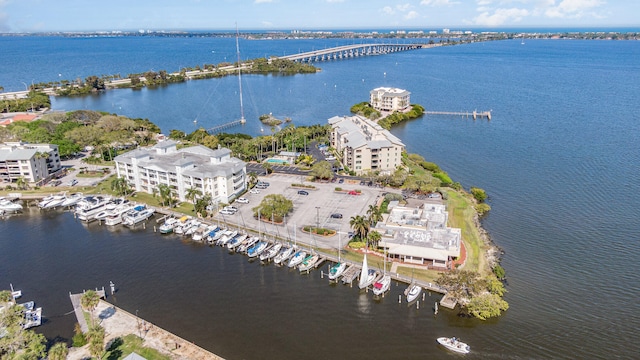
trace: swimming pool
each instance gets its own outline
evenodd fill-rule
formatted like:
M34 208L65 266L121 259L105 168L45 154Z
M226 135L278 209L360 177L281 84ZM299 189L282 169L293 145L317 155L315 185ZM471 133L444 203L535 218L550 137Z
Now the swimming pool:
M267 163L272 164L287 165L289 164L288 161L280 159L270 158L264 161Z

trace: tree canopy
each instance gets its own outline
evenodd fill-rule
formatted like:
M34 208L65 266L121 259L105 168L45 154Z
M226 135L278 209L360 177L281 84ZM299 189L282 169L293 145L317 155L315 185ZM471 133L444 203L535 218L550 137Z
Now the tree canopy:
M280 194L269 194L264 197L260 204L252 209L254 213L254 217L258 218L258 212L262 219L273 220L277 222L282 222L284 218L293 208L293 202Z

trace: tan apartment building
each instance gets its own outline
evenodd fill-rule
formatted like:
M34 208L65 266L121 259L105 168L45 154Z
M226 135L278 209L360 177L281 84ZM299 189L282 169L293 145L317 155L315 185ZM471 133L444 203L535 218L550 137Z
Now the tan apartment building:
M383 173L392 173L401 163L401 155L406 146L396 137L376 123L360 115L333 117L327 120L332 127L331 136L331 145L341 157L342 164L359 174L371 171L379 171Z
M370 105L375 109L379 111L391 112L407 110L410 106L410 92L398 88L380 87L370 91Z

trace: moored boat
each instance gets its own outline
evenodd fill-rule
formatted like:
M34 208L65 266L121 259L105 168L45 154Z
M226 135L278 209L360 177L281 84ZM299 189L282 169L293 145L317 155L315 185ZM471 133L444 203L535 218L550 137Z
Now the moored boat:
M437 342L446 348L452 351L464 354L470 353L470 346L456 338L457 337L446 338L448 337L441 337L437 338Z
M347 263L343 262L338 262L330 268L328 276L330 281L335 281L343 274L346 269L347 265Z
M159 233L162 234L168 234L172 232L173 232L174 227L179 223L178 219L174 217L170 217L166 219L165 220L162 225L158 228Z
M226 246L230 251L232 251L246 240L248 236L245 234L241 234L243 235L236 235L235 237L231 238L227 241ZM221 245L224 246L226 245Z
M146 220L152 216L155 211L153 208L146 207L145 205L138 205L123 215L122 214L122 219L123 224L129 226L133 226L137 224Z
M299 250L293 255L289 261L288 265L291 269L292 268L297 266L304 261L307 256L307 252L303 250Z
M374 295L379 296L383 294L390 289L391 279L390 275L385 275L373 284L373 290Z
M253 258L259 255L267 248L268 244L266 241L259 241L254 244L254 245L247 249L247 254L249 258Z
M2 211L6 213L11 213L21 211L23 210L23 206L21 204L15 203L9 200L4 198L0 198L0 211Z
M366 252L364 255L362 268L361 270L360 277L358 285L361 290L373 284L377 276L377 272L373 269L368 269L367 256Z
M410 303L414 301L418 298L422 291L422 287L416 284L410 284L408 288L405 291L405 295L408 303Z
M298 267L299 271L302 272L310 271L316 264L320 258L318 254L313 254L308 256L307 256Z
M83 198L83 194L81 193L73 193L65 198L65 199L59 206L64 208L66 207L70 207L76 205Z
M282 243L276 243L264 251L260 254L260 260L262 261L266 261L271 259L277 255L282 247Z
M87 196L82 199L76 204L76 208L75 213L77 218L83 221L89 221L93 220L95 215L101 211L111 202L111 198L106 198L102 196Z
M238 246L236 251L242 253L246 252L252 246L259 241L259 237L248 237Z
M280 251L274 258L274 263L277 264L283 264L294 254L295 250L295 248L290 246L284 247L283 245L283 247Z

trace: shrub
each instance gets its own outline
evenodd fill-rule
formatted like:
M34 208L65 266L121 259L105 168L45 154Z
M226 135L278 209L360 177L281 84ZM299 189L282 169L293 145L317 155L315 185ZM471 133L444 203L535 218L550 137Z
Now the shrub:
M335 187L335 191L342 191L342 188L340 187Z
M497 278L501 280L505 278L506 274L505 270L504 269L501 265L498 264L493 267L493 271Z
M75 347L81 347L85 345L86 345L87 341L80 327L79 323L76 323L74 329L74 334L72 338L72 346Z
M470 192L471 190L471 193L476 200L480 202L484 202L485 199L486 201L487 196L486 192L483 189L475 187L471 187Z
M365 242L359 241L353 241L349 243L349 247L350 247L353 249L360 249L365 247L366 246Z
M480 203L475 206L475 208L479 215L481 216L485 214L489 211L491 210L491 206L485 203Z
M447 185L452 183L452 181L451 179L446 172L445 172L439 171L441 172L435 172L434 171L433 176L441 181L442 185Z

